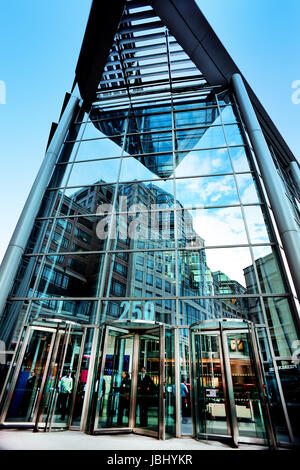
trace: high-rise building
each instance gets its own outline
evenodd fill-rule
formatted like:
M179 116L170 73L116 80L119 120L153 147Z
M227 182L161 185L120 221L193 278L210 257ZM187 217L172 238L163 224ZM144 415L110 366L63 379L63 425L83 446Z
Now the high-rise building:
M134 432L163 439L191 435L197 438L222 438L235 446L244 441L289 446L299 444L300 400L298 298L300 293L299 204L299 165L263 107L193 0L116 0L104 3L94 0L77 65L73 89L65 98L59 122L51 130L47 151L0 268L1 388L1 426L50 430L71 429L89 433Z

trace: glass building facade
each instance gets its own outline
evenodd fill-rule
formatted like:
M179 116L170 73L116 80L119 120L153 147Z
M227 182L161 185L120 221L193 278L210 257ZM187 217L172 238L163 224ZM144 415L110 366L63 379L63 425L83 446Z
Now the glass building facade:
M1 317L1 338L6 348L6 360L1 363L2 403L2 425L31 424L38 428L71 428L100 433L114 429L142 432L161 438L185 435L227 437L236 444L244 439L266 442L273 446L299 443L300 384L299 365L295 356L299 335L298 315L293 283L258 158L233 87L210 84L149 2L127 1L91 106L87 111L81 101L76 108L48 184ZM280 175L297 224L299 220L297 182L265 135L276 170ZM69 375L73 381L68 402L64 401L63 383ZM144 391L139 370L146 368L149 385Z

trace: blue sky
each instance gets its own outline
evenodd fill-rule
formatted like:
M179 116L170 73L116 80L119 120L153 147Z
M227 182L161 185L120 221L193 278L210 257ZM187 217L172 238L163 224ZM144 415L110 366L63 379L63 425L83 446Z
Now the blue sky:
M0 105L0 149L1 169L0 200L2 219L0 226L0 260L3 255L43 157L51 124L58 119L65 92L71 89L75 68L92 0L15 0L11 2L2 2L1 8L0 53L0 79L6 83L6 105ZM292 81L300 80L299 59L300 29L297 23L300 15L300 0L225 0L198 0L198 4L221 40L249 82L296 155L300 156L299 130L300 126L300 106L292 103Z

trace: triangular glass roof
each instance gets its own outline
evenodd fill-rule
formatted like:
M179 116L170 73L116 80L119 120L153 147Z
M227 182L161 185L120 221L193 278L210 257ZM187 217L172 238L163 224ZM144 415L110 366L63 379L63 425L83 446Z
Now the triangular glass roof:
M111 90L118 90L120 95L128 93L132 95L143 93L151 87L151 93L156 94L170 89L170 85L174 91L178 88L197 86L207 84L204 77L174 38L149 4L145 1L127 1L123 13L107 62L98 87L99 91L98 96L104 98Z
M197 100L206 100L211 90L202 74L175 39L147 1L128 0L125 5L122 17L102 75L98 87L98 103L94 103L90 116L97 128L121 146L124 121L130 107L132 117L127 132L133 135L127 138L126 153L132 155L151 171L163 179L168 178L172 173L172 154L165 154L172 151L171 137L165 134L157 138L148 132L162 132L170 116L170 96L178 92L186 94L187 99L193 99L193 92L197 87ZM176 149L182 153L176 155L176 167L187 154L182 152L195 144L194 133L191 129L181 131L181 136ZM205 119L206 127L198 131L199 140L218 115L215 107L206 111ZM168 122L168 129L172 128L172 122Z

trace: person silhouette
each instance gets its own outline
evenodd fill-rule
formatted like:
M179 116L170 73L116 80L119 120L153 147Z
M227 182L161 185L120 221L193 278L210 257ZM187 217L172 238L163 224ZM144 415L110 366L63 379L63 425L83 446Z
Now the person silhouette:
M139 406L140 420L140 427L148 427L148 408L149 407L151 398L154 394L154 390L155 386L153 381L149 375L147 375L145 367L142 367L138 378L137 389L137 401Z
M123 420L124 410L128 417L129 411L130 398L131 386L131 381L127 372L123 371L122 374L122 378L119 389L119 397L118 416L118 420L117 418L118 425L122 425L123 424Z

